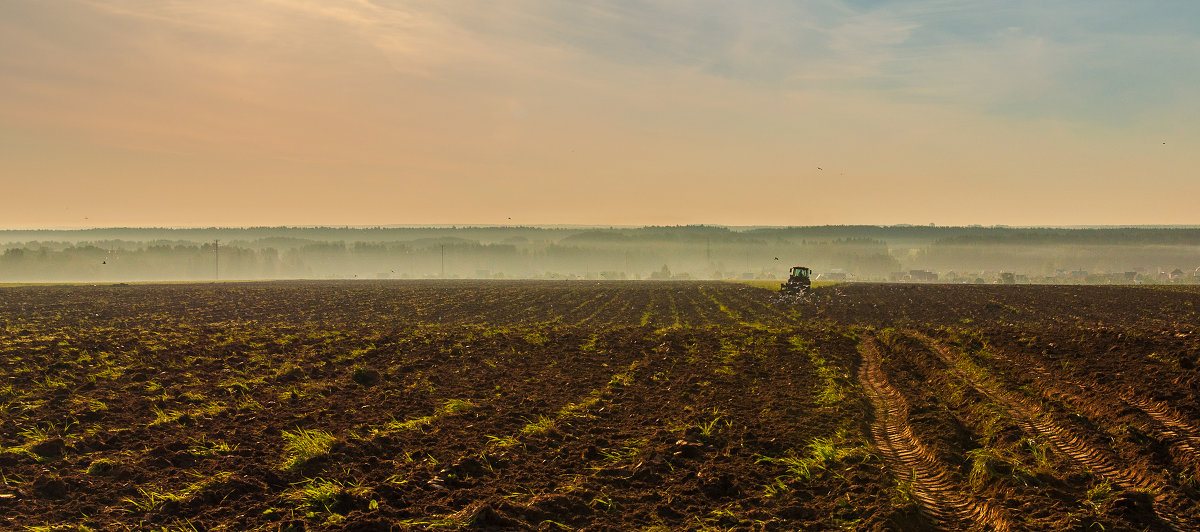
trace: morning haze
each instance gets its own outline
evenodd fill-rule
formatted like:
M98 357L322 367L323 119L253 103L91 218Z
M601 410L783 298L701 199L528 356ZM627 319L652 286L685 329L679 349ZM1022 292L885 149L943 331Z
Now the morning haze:
M315 279L409 279L774 280L785 276L790 266L804 264L814 269L816 280L1031 284L1200 284L1200 229L1180 227L1040 228L905 226L724 227L712 226L600 227L462 227L284 227L182 229L108 229L37 231L0 231L0 282L98 282L196 280Z

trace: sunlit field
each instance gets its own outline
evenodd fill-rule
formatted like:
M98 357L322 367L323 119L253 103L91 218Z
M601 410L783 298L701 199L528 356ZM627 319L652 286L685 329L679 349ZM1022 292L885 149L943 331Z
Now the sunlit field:
M1195 387L1197 292L1178 289L844 284L817 288L802 300L781 300L774 291L728 282L440 282L323 282L7 287L0 289L0 465L0 517L14 529L312 530L481 527L499 529L826 529L833 528L1164 529L1196 521L1200 407Z

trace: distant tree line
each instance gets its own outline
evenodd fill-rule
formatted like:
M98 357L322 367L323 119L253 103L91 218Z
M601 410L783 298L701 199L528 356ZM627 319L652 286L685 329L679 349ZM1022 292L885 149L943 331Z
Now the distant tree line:
M846 226L741 228L699 225L634 227L458 227L137 229L133 228L33 231L0 231L0 282L171 280L310 278L386 278L467 277L550 278L648 278L668 270L676 278L710 279L783 277L790 266L809 265L817 274L840 271L859 279L886 279L909 269L962 273L1005 271L1046 276L1065 269L1110 272L1182 269L1190 272L1200 265L1200 228L1135 228L1037 229L994 227Z

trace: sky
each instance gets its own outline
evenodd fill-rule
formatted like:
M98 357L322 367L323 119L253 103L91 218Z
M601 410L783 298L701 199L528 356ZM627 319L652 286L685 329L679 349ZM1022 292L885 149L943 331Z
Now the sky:
M197 226L453 224L738 225L913 224L1099 225L1200 224L1200 1L854 0L439 1L351 0L2 0L0 18L0 228Z

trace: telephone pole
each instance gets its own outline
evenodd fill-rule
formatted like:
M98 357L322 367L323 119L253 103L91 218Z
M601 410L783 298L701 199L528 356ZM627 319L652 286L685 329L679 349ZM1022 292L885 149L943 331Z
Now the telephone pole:
M214 280L219 280L219 239L214 239L214 251L215 255L214 260Z

